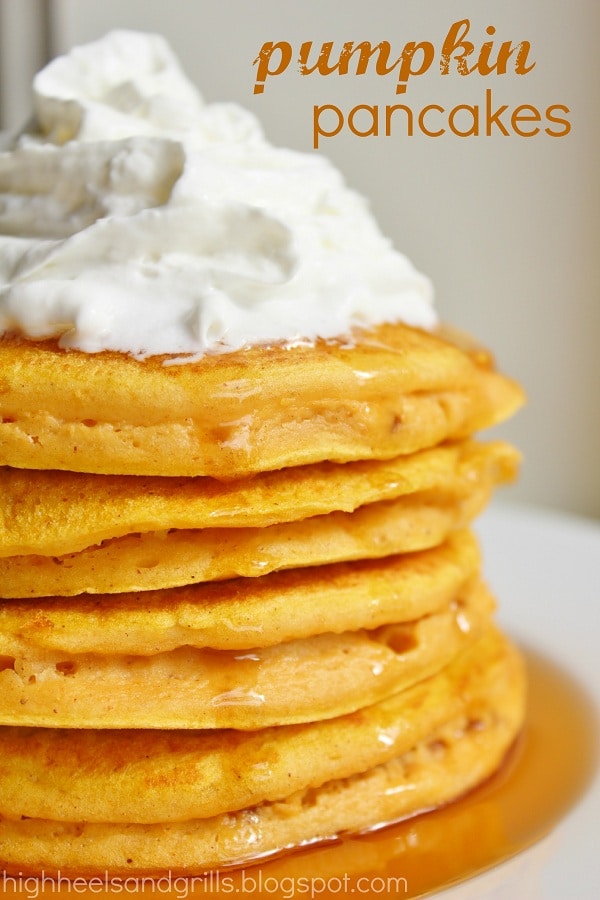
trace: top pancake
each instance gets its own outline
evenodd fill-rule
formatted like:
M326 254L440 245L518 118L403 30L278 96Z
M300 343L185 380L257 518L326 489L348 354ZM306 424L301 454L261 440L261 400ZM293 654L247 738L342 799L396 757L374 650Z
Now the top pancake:
M495 371L488 352L460 347L456 341L400 324L390 324L356 334L353 342L321 341L314 344L258 346L227 354L204 356L200 361L169 365L169 358L155 357L141 361L116 353L89 354L61 350L51 342L31 342L9 335L0 340L0 464L21 468L56 469L104 474L166 475L208 475L223 479L327 460L342 462L361 459L387 459L468 435L508 417L523 401L520 387Z

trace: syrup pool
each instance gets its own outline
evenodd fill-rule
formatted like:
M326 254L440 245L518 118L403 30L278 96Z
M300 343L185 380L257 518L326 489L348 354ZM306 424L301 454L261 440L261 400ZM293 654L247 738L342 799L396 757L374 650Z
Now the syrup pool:
M526 648L529 688L528 714L525 728L499 772L470 794L445 807L364 835L343 838L338 842L292 854L237 872L213 873L213 893L217 893L217 877L231 879L220 886L231 886L234 893L254 893L277 898L311 895L311 884L319 897L368 896L420 897L463 881L510 858L545 837L582 795L598 764L598 737L595 711L583 688L568 674L544 656Z

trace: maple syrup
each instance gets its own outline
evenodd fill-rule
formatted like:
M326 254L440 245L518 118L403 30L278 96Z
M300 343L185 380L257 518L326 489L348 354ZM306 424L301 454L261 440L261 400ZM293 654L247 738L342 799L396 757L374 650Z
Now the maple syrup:
M311 884L319 897L329 898L349 895L418 897L463 881L509 858L545 837L579 798L590 781L598 762L597 714L585 691L571 676L547 658L530 649L525 649L529 695L527 719L524 731L510 751L501 769L489 780L459 800L447 806L361 836L348 836L335 843L301 851L234 873L213 873L212 891L217 892L219 876L234 893L263 895L286 900L292 896L292 887L310 897Z
M362 835L347 836L335 842L286 854L236 870L225 869L188 879L176 877L170 886L159 878L160 894L177 898L229 894L263 896L284 900L300 895L328 898L354 895L418 897L463 881L509 858L545 837L586 789L598 763L598 740L595 709L584 691L573 678L541 654L526 649L529 686L528 714L524 731L508 755L501 769L490 779L464 797L447 806ZM36 897L72 894L65 878L62 884L39 883ZM26 896L26 881L16 890L10 890L10 880L2 892L6 896ZM151 879L140 879L139 893L157 893ZM98 887L88 892L80 882L77 894L86 897L98 896Z

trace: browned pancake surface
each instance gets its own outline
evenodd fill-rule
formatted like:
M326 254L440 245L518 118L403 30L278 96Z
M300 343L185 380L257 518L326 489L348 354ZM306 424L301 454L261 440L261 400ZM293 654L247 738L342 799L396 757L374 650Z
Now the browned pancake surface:
M300 520L337 511L351 512L361 506L429 490L447 491L472 482L484 466L495 466L505 479L517 469L518 453L502 441L484 444L469 440L389 460L356 462L344 464L323 463L264 473L226 483L210 478L169 478L133 476L104 476L57 471L41 471L0 468L0 557L35 554L54 556L75 552L109 539L129 534L174 529L261 527Z
M467 471L440 490L423 491L396 499L368 504L351 513L335 512L295 522L259 528L172 530L127 536L107 541L97 547L59 557L17 556L0 559L0 592L6 598L142 591L238 577L257 577L277 570L320 565L351 560L381 558L390 555L426 549L442 543L454 531L463 528L481 511L497 483L513 479L518 457L500 445L493 445L498 452L478 454Z

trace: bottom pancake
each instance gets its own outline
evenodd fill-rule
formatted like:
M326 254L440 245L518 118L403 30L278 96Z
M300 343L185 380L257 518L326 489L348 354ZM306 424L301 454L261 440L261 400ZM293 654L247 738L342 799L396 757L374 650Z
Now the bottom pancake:
M152 822L135 815L136 791L140 790L139 771L130 784L130 822L86 821L82 817L58 821L19 814L18 799L20 790L24 809L34 786L24 766L20 786L11 779L16 806L4 810L0 826L0 858L8 872L51 874L59 870L65 876L91 876L109 871L112 876L135 873L158 875L164 873L201 874L214 867L240 863L292 847L328 840L346 832L358 832L428 810L455 799L489 776L498 767L522 725L524 714L524 674L521 658L509 642L492 630L453 664L451 701L432 729L404 748L390 736L389 703L317 727L322 742L301 756L305 786L284 795L204 818L193 817L161 822L156 805ZM156 734L158 756L152 752L153 733L147 733L146 785L159 784L163 808L169 809L169 794L174 804L193 788L175 765L167 782L159 770L168 764L169 752L161 733ZM366 726L380 737L364 768L352 771L353 742L347 739L348 727L359 728L364 714ZM261 755L243 760L243 769L221 769L225 783L262 774L265 784L262 796L269 795L269 761ZM108 789L107 774L115 760L89 759L88 790L100 795ZM35 754L36 731L17 729L11 737ZM299 730L280 729L284 748L295 733L310 738L312 724ZM234 741L260 742L262 733L237 736ZM420 704L413 701L409 723L419 719ZM75 757L81 733L73 732ZM278 728L269 733L276 749ZM98 751L102 748L103 732L98 732ZM401 732L403 719L399 711L396 723ZM223 748L228 746L228 732L223 732ZM68 736L59 736L68 749ZM342 777L330 776L332 772L347 773Z

